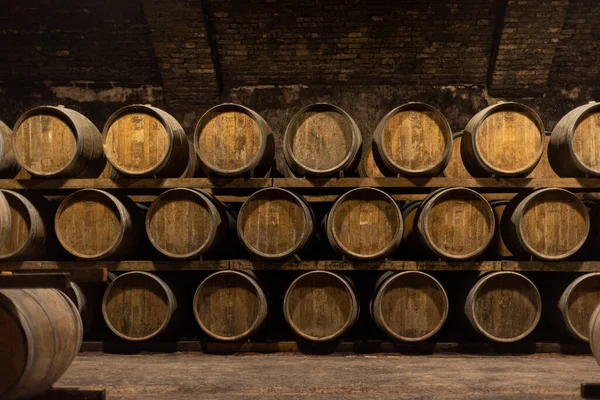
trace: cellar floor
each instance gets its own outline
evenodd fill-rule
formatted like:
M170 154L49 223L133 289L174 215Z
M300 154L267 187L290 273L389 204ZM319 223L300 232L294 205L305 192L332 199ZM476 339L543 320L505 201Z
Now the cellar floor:
M113 355L93 353L81 353L55 387L106 388L108 400L121 399L176 400L201 399L380 399L463 399L467 398L508 399L578 399L580 382L600 382L600 368L591 356L570 356L555 354L542 354L519 356L482 356L448 355L411 356L399 355L348 355L308 356L297 354L257 354L221 356L198 353L151 354L135 355Z

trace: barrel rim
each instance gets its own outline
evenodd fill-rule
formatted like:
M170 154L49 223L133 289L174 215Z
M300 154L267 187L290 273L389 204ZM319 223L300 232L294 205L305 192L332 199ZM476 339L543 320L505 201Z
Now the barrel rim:
M343 194L338 197L333 205L330 209L326 221L326 233L331 243L335 243L340 248L341 252L351 257L361 260L369 260L387 255L396 249L400 244L403 236L404 226L403 215L395 200L390 195L379 189L370 187L362 187L352 189ZM381 250L376 253L366 254L360 254L352 251L345 246L340 240L333 223L335 218L335 212L341 203L351 196L359 192L369 192L381 195L389 202L393 204L393 207L398 217L399 225L391 241Z
M600 365L600 352L596 348L594 338L594 331L598 322L598 318L600 315L600 305L598 305L592 313L590 319L588 327L589 335L589 344L593 355L597 363Z
M5 151L5 140L12 140L13 132L7 124L5 124L1 119L0 121L0 157L4 159Z
M302 249L309 239L313 226L313 222L311 210L302 197L286 189L275 187L268 187L259 190L250 195L242 205L238 213L238 217L236 223L236 231L241 244L246 250L268 260L279 260L290 256ZM267 254L247 244L244 238L245 237L242 226L243 214L248 204L259 196L263 195L268 192L275 192L282 193L292 198L304 210L305 224L302 234L302 239L298 241L294 247L281 253L275 254Z
M267 148L268 137L270 133L270 128L262 116L253 110L240 104L234 103L222 103L212 107L203 114L198 121L194 130L194 148L199 160L202 165L212 171L218 171L218 175L229 177L238 176L253 170L258 167L266 152ZM230 110L240 111L247 115L256 122L260 129L261 143L256 156L251 162L246 165L236 169L226 170L217 167L203 159L201 155L199 143L198 144L202 126L206 123L210 114L220 111L227 111Z
M175 137L171 124L161 113L166 113L166 111L150 105L137 104L133 104L122 107L112 114L107 121L104 126L102 134L102 145L104 154L109 163L119 172L128 176L141 176L151 174L165 166L172 155ZM170 139L168 143L168 148L163 158L154 165L147 169L142 171L134 171L128 170L117 164L113 158L107 150L106 139L109 131L115 121L119 118L131 112L137 112L149 115L159 120L165 129Z
M543 122L539 116L532 108L521 103L513 102L501 102L491 105L485 108L472 117L467 126L473 121L474 125L469 130L471 142L470 145L474 151L473 153L479 165L490 174L494 175L498 173L505 177L517 176L526 173L534 168L538 164L541 159L545 149L545 141L546 131ZM537 126L541 136L540 146L534 161L521 169L508 171L499 169L491 165L486 159L481 156L477 142L477 132L484 120L492 114L502 110L508 109L520 109L526 112L533 119Z
M353 287L344 276L336 274L330 271L322 270L314 270L302 274L294 279L285 292L283 304L284 317L287 323L296 334L309 341L324 342L334 339L344 334L355 323L360 311L357 297ZM336 332L324 337L317 337L306 334L297 328L291 317L288 306L290 293L298 284L302 280L311 275L327 275L341 281L347 293L351 300L351 308L346 321L342 327Z
M266 318L268 305L265 293L256 279L248 274L241 271L231 270L223 270L212 273L202 281L196 290L193 300L193 310L196 321L202 330L212 338L222 341L235 341L245 339L254 333L262 324ZM208 329L201 320L197 308L197 304L202 291L209 281L220 275L230 275L230 273L247 280L252 285L260 303L264 305L264 307L260 307L256 318L248 329L244 333L229 337L219 336Z
M567 329L573 336L586 342L590 341L589 337L586 338L584 334L575 329L574 328L568 311L568 307L570 303L573 292L578 288L578 286L588 279L593 278L600 278L600 272L593 272L582 275L578 277L569 284L565 289L559 298L558 307L564 320Z
M513 214L517 219L515 225L517 238L519 242L527 252L542 260L552 261L553 260L562 260L574 254L581 249L585 243L589 234L591 224L588 210L583 202L573 193L565 189L552 187L550 188L542 188L534 191L524 198L517 206ZM585 224L587 228L587 232L577 245L567 252L565 253L553 256L546 255L534 249L524 238L523 226L520 222L526 208L533 199L543 193L551 192L549 191L561 192L566 194L581 205L585 219ZM518 208L523 211L518 212Z
M111 282L105 291L102 301L102 312L105 323L111 331L119 337L128 341L136 342L143 341L156 337L165 331L171 321L174 312L177 307L177 302L171 289L162 279L155 275L144 271L131 271L120 275ZM167 296L167 306L169 311L161 326L155 332L143 337L136 337L128 336L118 331L111 322L107 315L106 304L109 294L119 282L119 281L123 276L139 275L154 280L164 291Z
M119 199L110 193L103 190L91 188L85 188L72 193L63 199L56 211L54 223L54 228L57 239L63 248L78 258L90 260L96 260L111 254L115 247L122 242L125 235L125 229L123 228L123 224L127 219L122 204ZM111 247L98 254L92 255L85 255L70 247L66 243L59 233L59 220L67 205L82 192L92 192L103 196L113 203L118 211L118 216L120 223L120 228L119 235Z
M418 342L426 340L438 333L445 323L449 313L449 299L446 291L441 283L433 276L427 273L420 271L400 271L391 275L377 288L377 292L372 305L375 315L375 308L380 310L383 294L384 292L391 283L396 279L402 276L411 275L416 275L424 277L432 281L437 287L443 295L445 305L442 317L436 327L426 334L418 338L406 337L398 334L390 328L385 319L373 317L383 325L384 331L396 339L407 342Z
M76 163L78 159L82 155L83 151L82 139L83 135L81 131L71 118L68 113L73 112L85 118L82 114L74 110L62 107L48 106L38 106L27 111L21 115L15 124L11 138L14 143L15 139L15 134L25 120L36 115L51 115L56 117L69 126L75 138L76 150L72 158L65 166L58 170L48 173L47 172L35 171L29 166L23 162L18 150L18 147L13 144L13 150L16 158L19 165L32 175L36 176L49 178L61 176L65 171L69 171Z
M375 142L382 160L387 167L399 174L409 176L416 176L427 175L434 171L441 169L443 170L448 163L452 153L453 133L448 121L441 111L434 107L426 103L418 102L408 102L397 107L388 112L381 120L378 124L374 133ZM443 132L446 140L446 145L441 157L438 162L426 168L415 170L406 168L399 165L390 157L382 143L384 130L386 124L389 118L402 111L413 109L425 109L438 114L442 119L445 128Z
M26 207L31 226L28 233L28 236L24 243L18 248L14 250L10 253L4 254L0 254L0 260L5 260L17 257L19 256L30 247L34 240L35 236L33 232L37 231L38 225L38 220L32 212L32 208L37 211L36 208L30 200L21 194L14 191L4 189L0 189L0 192L6 196L13 196ZM12 226L12 220L11 223Z
M465 187L450 187L448 188L439 189L422 201L418 211L419 215L416 217L418 230L420 234L421 239L425 242L426 246L431 248L435 253L442 257L452 260L465 260L476 257L484 253L491 243L495 233L496 219L494 211L485 197L476 191ZM425 230L428 214L421 212L426 206L432 208L435 202L449 193L455 193L457 192L465 192L475 197L487 205L488 215L490 223L489 230L484 244L477 249L467 254L451 254L439 248L432 239L427 228Z
M283 154L288 165L293 164L297 165L300 169L305 170L308 175L319 176L327 176L335 173L338 171L346 168L354 161L361 149L362 136L357 124L349 114L341 108L333 104L321 102L306 105L292 116L286 127L283 139ZM299 161L294 154L288 147L290 139L293 134L292 129L292 124L303 114L308 111L333 111L340 114L349 121L352 129L352 141L350 149L342 161L333 167L326 169L320 170L309 167Z
M572 139L575 133L576 128L582 120L590 115L595 111L600 110L600 103L588 103L588 104L575 108L582 108L579 112L575 114L576 116L574 121L568 124L566 133L567 137L566 142L569 153L576 167L585 174L596 176L600 175L600 168L594 168L583 163L574 148Z
M475 284L469 291L468 297L475 297L483 285L493 278L503 275L512 275L523 279L533 290L535 294L537 310L536 316L530 327L524 332L516 337L508 338L503 338L497 337L486 331L482 328L476 317L475 310L475 302L473 301L466 303L465 307L469 306L470 319L475 329L486 337L492 340L503 343L508 343L515 342L524 338L531 334L538 324L541 318L542 306L542 300L539 291L533 282L524 275L513 271L496 271L485 275L475 283Z
M24 311L19 303L14 301L3 292L7 290L11 291L21 291L24 289L0 289L0 307L5 306L2 308L18 322L18 327L23 335L24 340L25 360L25 364L21 376L3 395L8 397L9 394L17 388L19 388L28 377L31 372L35 355L35 348L33 345L33 334L31 330L32 322Z
M206 253L215 241L219 222L218 217L218 212L211 199L202 190L191 188L173 188L161 193L151 204L146 214L145 223L145 229L149 240L153 247L165 256L176 259L189 259ZM212 220L211 231L205 242L203 243L195 250L185 254L180 254L172 253L161 247L151 233L152 231L150 227L151 220L159 204L160 200L164 200L165 197L170 196L180 192L190 193L203 201L208 209L212 209L210 214Z

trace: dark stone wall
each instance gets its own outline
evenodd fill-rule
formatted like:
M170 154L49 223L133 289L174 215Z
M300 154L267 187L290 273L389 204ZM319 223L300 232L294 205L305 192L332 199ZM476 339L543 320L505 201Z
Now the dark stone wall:
M232 87L250 84L293 84L300 83L327 84L334 82L357 84L420 84L485 83L491 43L491 31L494 24L494 0L465 0L450 2L445 0L413 1L375 0L371 1L347 0L295 0L273 1L253 0L242 2L234 0L211 1L214 14L216 39L224 81Z

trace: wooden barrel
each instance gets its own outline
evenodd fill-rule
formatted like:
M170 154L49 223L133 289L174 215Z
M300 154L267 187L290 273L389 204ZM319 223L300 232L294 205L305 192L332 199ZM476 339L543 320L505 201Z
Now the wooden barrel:
M115 196L105 191L94 189L82 189L66 197L59 206L55 218L55 232L60 243L68 252L81 259L94 260L120 257L133 250L138 239L142 217L135 203L126 196Z
M400 209L392 197L378 189L365 187L354 189L340 196L334 204L327 215L325 220L327 237L332 247L341 254L357 259L368 260L384 257L395 251L400 244L403 233L403 221Z
M572 336L583 341L589 341L589 331L588 329L593 311L600 305L600 272L584 274L571 282L563 292L558 302L558 308L561 314L564 325Z
M567 190L556 188L547 188L537 190L528 195L515 196L505 208L501 223L503 241L514 255L531 255L543 260L562 260L576 253L584 245L590 229L590 219L584 203L575 195Z
M146 216L145 226L148 237L152 245L161 253L171 258L178 259L189 259L201 256L213 250L221 243L230 227L233 219L226 211L225 206L211 195L196 189L178 188L166 191L156 198L151 205Z
M103 155L101 135L93 123L81 114L73 110L63 107L41 106L28 111L19 118L13 130L13 147L18 163L32 175L45 178L58 177L64 178L85 177L97 177L104 168L105 162Z
M225 103L209 109L200 119L196 127L194 135L194 143L202 168L208 176L215 175L227 177L250 175L259 177L268 175L273 165L274 159L274 142L270 127L262 117L254 111L241 105L229 103Z
M544 151L541 158L539 162L533 170L527 177L529 178L542 179L552 179L561 177L557 173L553 168L551 163L549 159L550 147L551 136L549 132L546 132L545 137L544 147Z
M237 233L242 244L250 253L266 259L276 260L290 257L302 249L308 242L313 233L315 224L314 216L310 207L303 198L287 190L279 188L265 188L254 193L244 202L239 212L237 222Z
M428 250L440 257L452 260L464 260L476 257L483 253L491 242L495 228L495 219L493 210L485 198L480 194L468 188L457 187L442 189L434 192L425 199L418 210L417 221L417 231L422 242Z
M184 131L179 123L173 116L162 110L153 106L136 104L124 107L118 110L108 119L103 131L103 146L107 159L119 174L132 177L181 177L188 164L188 141Z
M600 364L600 304L593 312L591 316L588 329L589 335L588 334L590 347L595 358L598 364Z
M361 177L378 178L389 177L393 177L398 176L387 169L387 168L382 162L380 157L377 153L377 147L370 144L368 144L363 152L362 156L358 165L358 172Z
M344 335L357 321L359 313L359 305L352 282L344 276L327 271L312 271L303 274L294 280L286 292L283 306L285 319L293 331L299 336L310 341L322 342L337 339Z
M452 151L452 131L447 121L440 111L429 105L422 103L412 102L400 106L389 112L379 123L374 133L374 140L383 163L392 171L398 174L409 176L435 176L440 174L449 162Z
M222 341L236 341L250 338L263 325L268 313L267 299L261 287L251 272L228 270L213 273L202 281L195 294L193 304L195 318L202 330L212 338Z
M598 151L596 143L600 138L600 103L591 102L573 109L560 120L552 131L549 152L550 163L558 174L565 177L583 177L587 176L600 177L600 151Z
M517 341L524 338L532 332L540 320L542 304L540 295L534 284L527 278L519 273L507 271L488 273L474 285L469 292L464 307L465 314L474 329L480 334L493 341L507 343Z
M1 190L7 201L10 209L11 221L11 228L4 242L0 247L0 260L19 259L38 259L46 254L47 247L48 243L47 236L52 234L52 226L50 212L50 204L43 198L37 197L31 197L31 200L24 196L16 192L7 190Z
M145 272L136 271L126 273L119 276L110 284L105 293L102 304L102 310L105 322L111 331L121 338L130 341L142 341L156 338L168 328L174 313L177 308L177 300L171 288L160 278L152 274Z
M444 177L451 178L470 178L472 177L466 168L462 159L461 154L461 146L463 134L463 131L460 131L453 134L452 154L448 163L442 174Z
M416 226L418 211L423 201L409 201L404 204L401 209L403 220L403 237L401 243L405 249L411 248L411 254L417 250L420 245L420 240L417 233ZM414 246L418 246L416 250Z
M12 142L12 130L0 120L0 177L5 178L14 178L20 170L20 166L17 161Z
M12 227L11 209L7 199L5 195L0 191L0 246L3 245L10 235Z
M189 156L188 160L188 164L186 168L181 176L181 178L201 177L205 175L202 171L198 158L197 154L194 147L193 142L188 140L188 152Z
M390 271L382 276L376 286L371 304L371 314L376 324L381 330L394 339L401 341L412 342L424 341L437 333L446 321L449 309L448 297L442 285L432 276L426 273L418 271L408 271L398 272Z
M50 388L66 371L79 351L82 341L82 324L79 315L72 302L57 289L1 289L0 294L0 325L2 329L2 339L0 345L0 399L15 399L30 398Z
M502 235L501 223L503 214L505 209L509 202L509 200L497 200L495 201L491 201L490 204L494 212L495 216L495 227L494 236L490 245L487 250L490 255L498 257L513 257L513 254L508 248L504 242Z
M469 122L465 128L461 144L461 153L465 166L472 176L500 176L505 177L524 176L530 173L541 159L544 148L544 140L545 132L543 124L539 116L530 108L522 104L511 102L501 102L484 109L477 113Z
M355 169L362 147L362 137L358 126L350 116L343 110L335 105L324 103L316 103L303 108L293 116L286 129L284 137L283 152L286 163L294 176L329 176Z
M83 291L79 285L74 282L71 282L69 288L63 292L67 295L67 296L74 304L79 314L82 315L86 308L87 299Z

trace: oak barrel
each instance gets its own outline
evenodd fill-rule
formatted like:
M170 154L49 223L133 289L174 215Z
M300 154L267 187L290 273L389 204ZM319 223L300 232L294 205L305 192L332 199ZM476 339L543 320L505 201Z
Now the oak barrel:
M437 279L426 273L418 271L408 271L398 272L390 271L382 275L377 283L370 306L372 316L377 326L385 333L396 340L410 342L424 341L437 333L445 322L448 315L449 307L448 297L443 287Z
M544 151L540 160L531 173L527 176L528 178L545 179L552 179L560 177L554 169L549 159L550 147L551 136L549 132L546 132L545 137L544 147Z
M525 276L515 272L507 271L500 271L485 275L470 289L464 307L465 314L475 331L492 341L508 343L517 341L524 338L534 330L540 320L542 304L540 295L534 284Z
M403 221L400 209L392 197L378 189L365 187L354 189L340 196L331 208L326 217L325 224L327 237L331 246L341 254L357 259L368 260L384 257L395 251L400 244L403 233Z
M490 244L494 234L495 226L495 220L494 213L490 205L482 195L468 188L457 187L437 190L428 196L421 204L418 211L416 229L423 245L431 252L442 258L453 260L464 260L476 257L483 253Z
M421 246L420 240L416 228L416 224L419 208L423 201L408 201L401 208L403 219L403 237L401 242L403 249L410 250L410 254L417 252Z
M122 175L133 177L181 177L188 165L189 152L188 141L184 131L180 124L173 116L161 109L148 105L137 104L123 107L110 116L104 127L103 134L103 145L106 156L111 165Z
M193 302L194 314L197 322L203 331L212 338L222 341L237 341L249 338L262 326L266 319L268 312L267 299L263 290L253 274L245 271L224 270L213 273L202 281L195 294Z
M560 120L552 131L549 152L550 164L562 177L584 177L589 176L600 177L600 152L597 144L600 139L600 103L592 102L573 109Z
M185 178L200 177L206 175L202 171L198 157L194 147L193 142L188 140L188 152L189 156L188 160L188 164L181 176L181 178Z
M159 252L171 258L180 259L189 259L201 256L215 249L222 241L233 222L233 217L226 211L226 207L211 195L200 190L183 188L178 188L165 191L153 201L147 213L145 222L146 232L151 243Z
M16 192L7 190L1 190L7 200L11 216L11 228L4 242L0 247L0 260L17 259L38 259L46 254L49 239L48 236L53 234L52 229L51 211L49 202L41 197L34 197L30 195L26 197Z
M461 154L461 146L463 134L463 131L460 131L453 134L452 154L448 163L443 172L443 176L449 178L470 178L472 177L466 168L462 159Z
M63 293L55 289L1 289L0 294L0 325L2 329L2 339L0 343L0 399L15 399L30 398L50 388L65 372L79 351L82 341L82 322L74 305Z
M58 177L64 178L87 177L95 177L99 175L105 166L100 132L92 122L80 113L64 107L43 106L29 110L20 117L13 130L13 147L18 163L32 175L45 178Z
M511 102L501 102L484 109L477 113L468 123L464 130L461 145L461 153L465 166L472 176L491 176L495 175L505 177L524 176L530 173L541 159L544 148L545 132L543 124L539 116L530 108L522 104Z
M309 341L323 342L340 338L356 323L359 313L359 304L352 283L347 277L327 271L311 271L301 275L294 280L285 293L283 308L285 320L297 335Z
M12 136L12 130L0 120L0 177L5 178L14 178L20 170L20 166L17 161L15 153L13 149Z
M278 188L265 188L254 193L244 202L239 212L237 222L237 234L242 244L250 253L266 259L276 260L290 257L302 249L308 242L315 228L314 216L310 207L302 197L284 189Z
M490 255L498 257L512 257L513 253L509 250L504 241L502 237L502 231L501 226L502 216L510 200L496 200L490 202L490 206L491 206L494 212L495 216L495 227L494 236L490 245L487 250Z
M558 308L561 314L564 325L572 336L583 341L589 341L589 331L588 329L592 313L600 304L600 273L590 273L580 276L570 283L563 292L558 302Z
M56 213L55 220L55 232L60 243L68 252L81 259L95 260L121 257L133 249L138 239L143 217L135 203L126 196L116 196L105 191L94 189L82 189L68 196L62 201Z
M358 170L359 176L372 178L395 177L399 175L392 172L385 166L381 160L381 158L377 152L377 147L373 145L372 141L364 148L362 156L358 165Z
M194 145L201 165L206 174L230 177L242 176L251 174L258 177L268 175L273 165L274 159L274 141L271 129L265 120L256 112L241 105L229 103L225 103L216 106L208 110L199 120L194 132Z
M599 365L600 363L600 304L593 312L590 318L588 330L589 334L589 342L593 355Z
M383 162L390 170L398 174L409 176L436 176L442 172L450 160L452 151L452 131L446 119L440 111L425 103L412 102L397 107L384 116L377 126L374 133L374 141Z
M11 233L12 226L12 222L11 209L7 199L5 195L0 191L0 246L4 245L4 244L8 239Z
M68 298L72 301L76 308L79 314L82 315L86 309L87 299L83 291L79 285L74 282L71 282L69 288L64 291ZM83 320L83 315L82 318Z
M286 129L283 141L283 152L286 163L294 176L329 176L355 169L362 149L362 137L358 126L348 113L335 105L324 103L316 103L303 108L293 116Z
M142 341L155 338L164 332L168 328L174 313L177 308L177 300L171 288L160 278L152 274L145 272L136 271L123 274L114 279L107 289L102 302L102 312L106 323L110 330L121 338L130 341Z
M576 253L584 244L590 230L590 218L585 204L574 194L566 190L557 188L546 188L536 190L528 195L515 196L505 208L501 222L502 236L504 242L511 252L516 255L531 255L543 260L562 260Z

